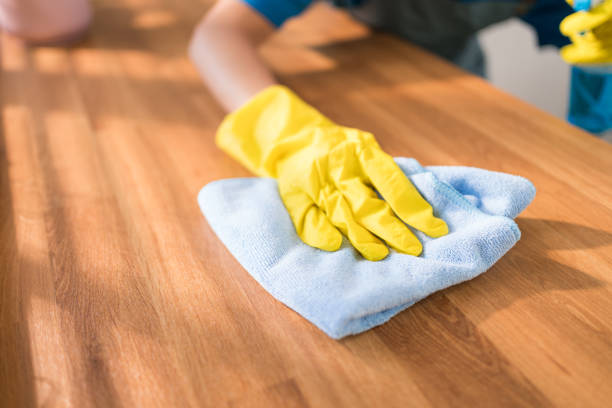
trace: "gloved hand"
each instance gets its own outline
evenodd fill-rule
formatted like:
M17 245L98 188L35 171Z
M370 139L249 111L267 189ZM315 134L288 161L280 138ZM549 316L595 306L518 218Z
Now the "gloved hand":
M561 56L567 62L573 64L607 64L612 63L612 0L606 0L587 11L578 11L566 17L560 24L560 31L571 39L572 44L566 46L561 49ZM573 1L567 1L572 5Z
M273 177L277 179L281 196L299 236L308 245L328 251L336 251L342 244L342 232L365 258L373 261L383 259L388 253L388 249L381 239L400 252L418 256L422 250L422 244L402 221L432 237L439 237L449 233L445 221L433 216L432 207L425 201L389 155L383 152L371 133L336 125L284 86L272 86L259 93L242 107L226 117L218 129L216 139L218 146L259 176Z

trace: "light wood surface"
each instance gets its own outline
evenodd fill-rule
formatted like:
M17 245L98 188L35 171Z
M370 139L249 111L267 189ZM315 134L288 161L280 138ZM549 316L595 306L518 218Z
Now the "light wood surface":
M533 406L604 407L612 400L612 147L403 42L381 34L372 35L340 13L321 5L288 26L262 51L282 80L339 123L373 131L385 150L394 155L417 157L423 164L468 165L523 175L533 181L539 191L534 202L517 220L524 236L514 249L483 276L434 295L365 334L335 342L265 292L233 258L214 235L197 207L196 194L206 182L249 174L215 147L212 136L223 114L197 76L184 51L192 28L209 4L192 0L96 0L96 20L86 41L70 49L24 47L15 37L2 37L0 172L0 404L9 407L115 407L225 406L334 407Z

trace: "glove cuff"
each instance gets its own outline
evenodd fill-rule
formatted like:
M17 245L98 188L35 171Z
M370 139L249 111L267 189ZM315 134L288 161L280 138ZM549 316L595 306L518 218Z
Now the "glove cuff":
M226 116L216 132L216 142L219 147L258 176L274 176L263 165L266 156L276 144L309 126L334 125L331 121L304 101L287 87L280 85L273 85L258 93L237 110Z

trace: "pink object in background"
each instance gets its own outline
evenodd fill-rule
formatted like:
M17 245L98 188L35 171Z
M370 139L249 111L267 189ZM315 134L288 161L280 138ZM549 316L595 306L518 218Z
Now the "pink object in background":
M31 43L42 44L53 44L70 42L79 38L87 29L91 20L92 12L88 0L0 0L0 26L5 30Z

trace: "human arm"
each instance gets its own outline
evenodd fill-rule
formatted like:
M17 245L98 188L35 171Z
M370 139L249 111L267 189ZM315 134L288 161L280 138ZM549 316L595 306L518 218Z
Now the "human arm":
M222 0L209 13L196 30L190 46L190 54L202 76L223 106L232 113L227 116L217 131L216 141L219 147L257 175L277 178L280 194L299 236L305 243L324 250L335 251L341 246L343 234L366 259L376 261L384 258L389 252L387 245L407 254L419 255L423 246L404 222L432 237L444 236L449 230L444 221L434 216L432 207L424 200L388 154L383 152L371 133L334 124L287 88L279 85L257 54L257 47L273 30L273 26L247 6L235 0Z
M278 82L257 52L258 47L274 32L274 26L249 6L238 0L221 0L213 6L194 31L189 47L189 55L212 93L227 111L233 111L261 90Z

